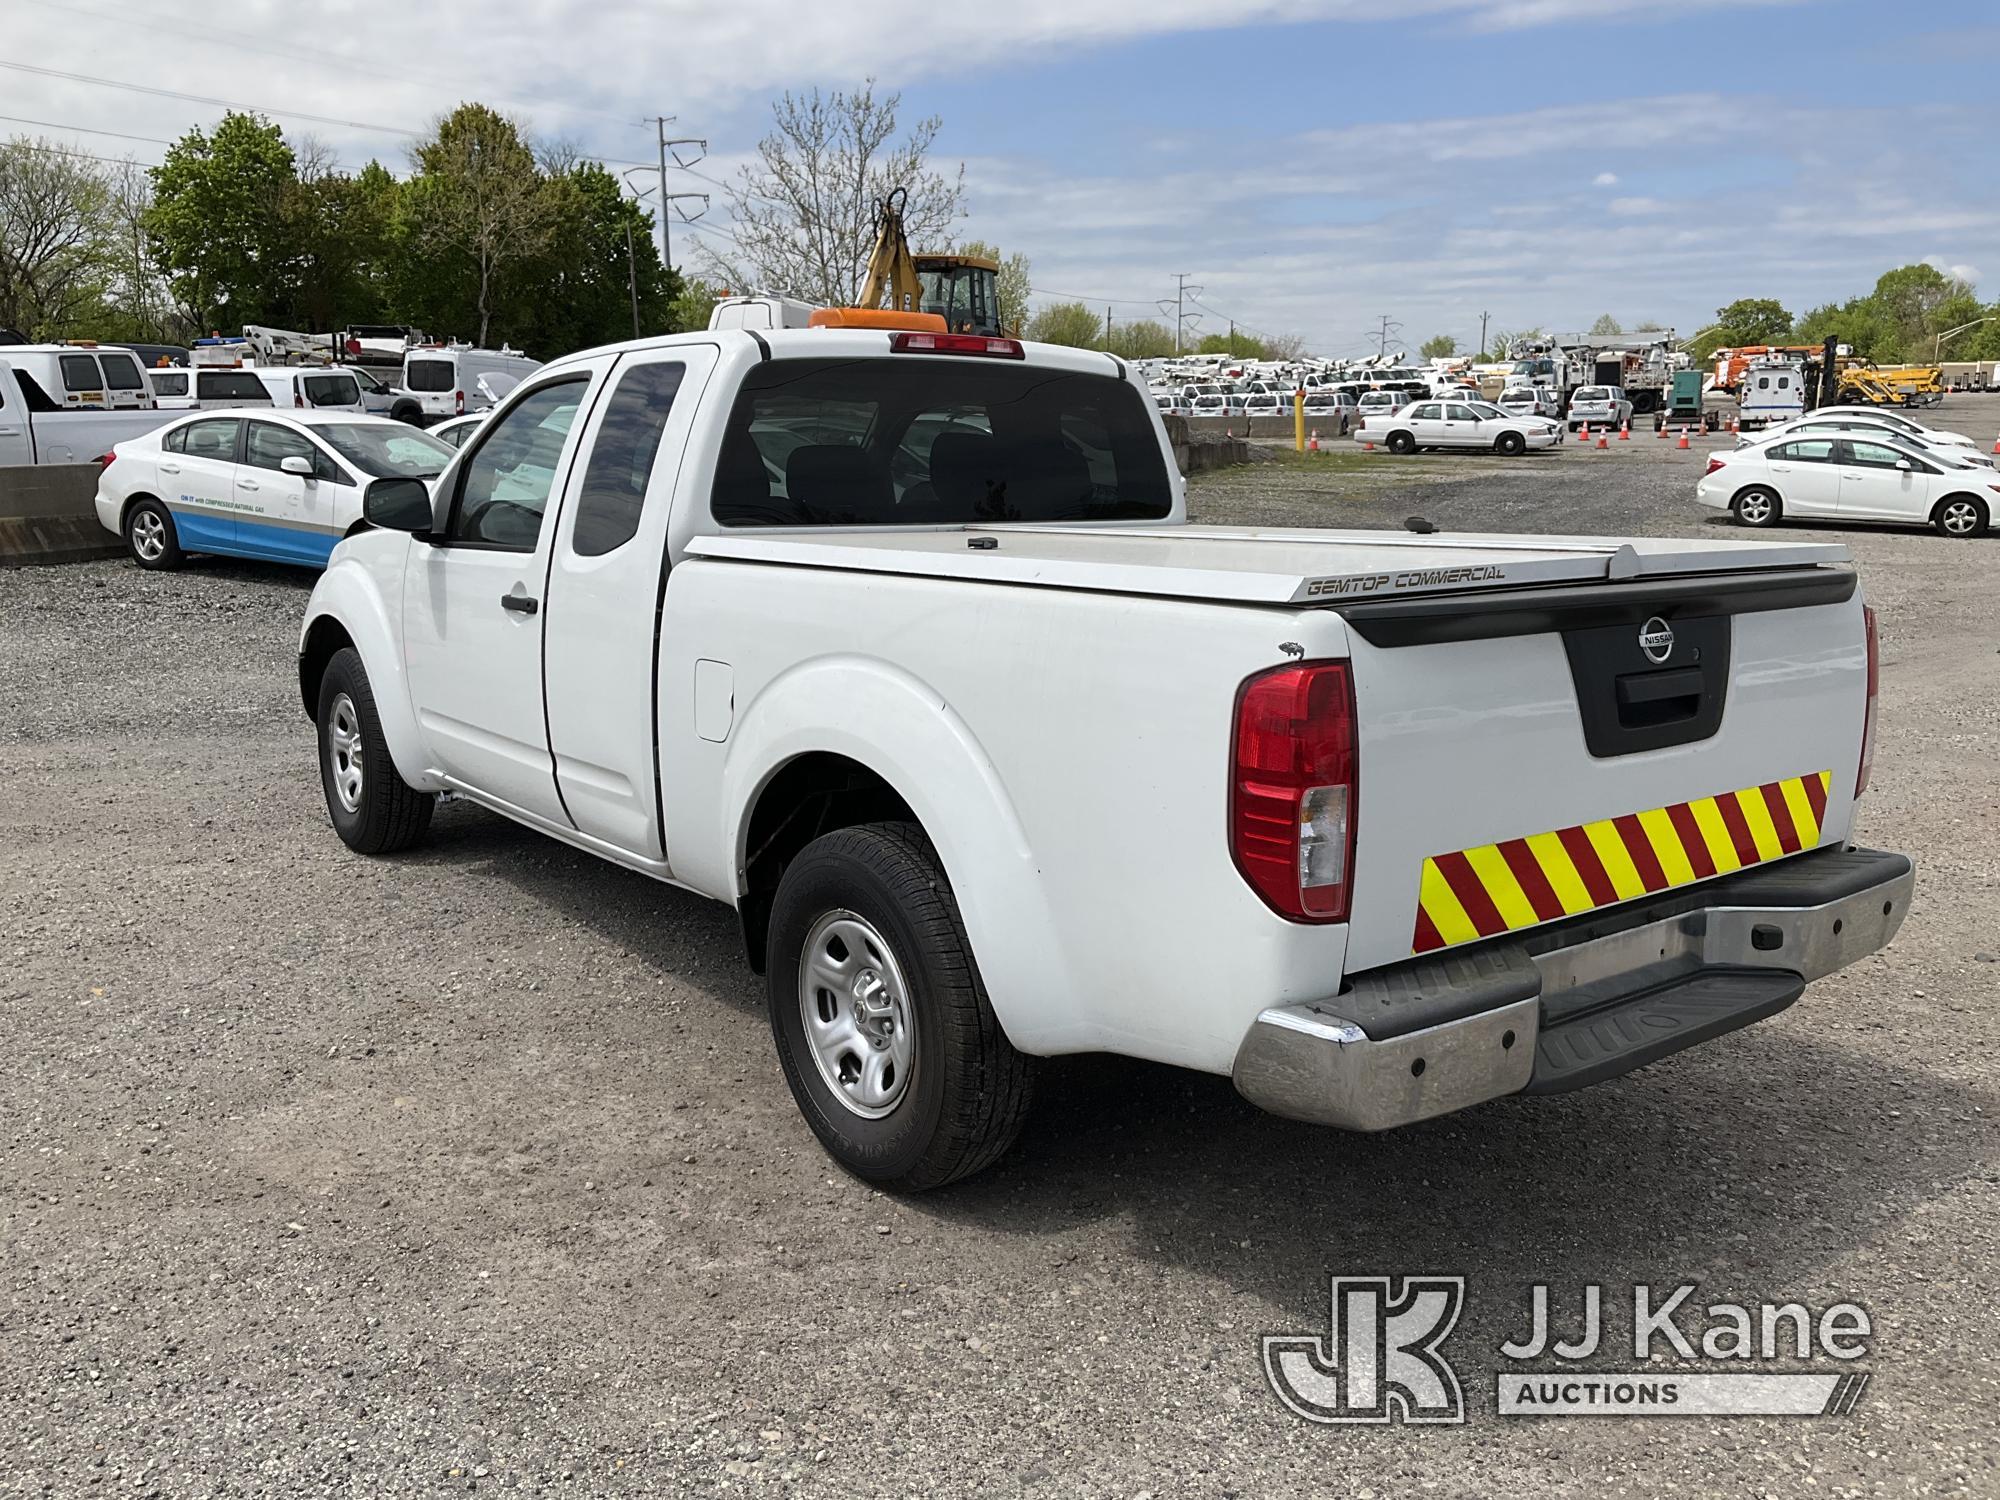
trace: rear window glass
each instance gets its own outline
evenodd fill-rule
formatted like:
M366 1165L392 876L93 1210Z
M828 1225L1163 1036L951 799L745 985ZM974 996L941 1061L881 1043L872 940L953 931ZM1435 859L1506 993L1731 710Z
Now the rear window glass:
M88 355L65 355L60 357L59 364L65 390L71 392L100 391L103 387L97 360Z
M922 524L1157 519L1171 509L1171 487L1148 407L1136 388L1109 376L1077 374L1014 362L891 357L862 360L788 360L756 365L746 378L731 411L712 499L714 517L728 526Z
M128 357L107 355L99 357L107 386L116 390L144 390L144 378L136 361Z
M198 371L197 376L197 395L204 400L244 400L271 405L268 389L255 374L245 371Z
M188 394L188 375L184 372L155 371L150 374L149 379L156 395L180 397Z
M408 390L419 392L441 392L453 389L454 365L452 361L441 359L412 359L405 363L405 385Z
M309 375L300 378L307 404L311 406L353 406L360 402L359 384L349 375Z

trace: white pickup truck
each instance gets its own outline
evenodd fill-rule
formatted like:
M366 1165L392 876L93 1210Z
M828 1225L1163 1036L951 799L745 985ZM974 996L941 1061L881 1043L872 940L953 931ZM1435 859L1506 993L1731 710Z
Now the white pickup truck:
M148 432L184 414L173 410L74 409L56 404L33 377L23 380L0 347L0 466L87 463L98 461L119 442Z
M824 328L698 333L585 352L532 371L435 482L377 480L364 497L372 529L341 542L309 601L298 666L332 824L352 848L382 855L420 839L440 794L465 798L627 868L733 905L767 990L778 1059L806 1119L836 1160L865 1178L915 1190L971 1173L1004 1151L1021 1121L1037 1056L1105 1050L1227 1075L1250 1101L1291 1117L1374 1131L1512 1094L1562 1091L1609 1078L1787 1007L1809 982L1885 944L1911 899L1911 862L1849 845L1873 736L1875 636L1843 548L1823 544L1257 530L1188 525L1164 430L1141 382L1111 355L963 335Z

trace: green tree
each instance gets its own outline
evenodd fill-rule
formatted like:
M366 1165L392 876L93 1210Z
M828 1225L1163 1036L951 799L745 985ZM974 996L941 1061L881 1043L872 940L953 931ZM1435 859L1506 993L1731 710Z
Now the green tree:
M1162 358L1173 355L1174 349L1173 335L1165 325L1153 320L1118 321L1112 330L1108 343L1111 352L1123 358L1134 360Z
M1600 337L1614 337L1621 336L1623 332L1622 325L1611 315L1607 313L1598 317L1588 330L1590 335Z
M680 280L680 289L670 306L668 320L669 332L685 332L707 329L718 295L716 289L701 278L682 276Z
M412 149L415 174L405 188L410 249L447 275L466 268L471 272L470 292L479 345L490 343L496 314L508 289L518 290L526 268L539 260L557 230L558 195L548 192L532 150L515 122L482 104L465 103L438 122L432 135Z
M282 197L280 232L287 248L290 271L281 298L274 296L273 317L280 325L313 331L332 331L348 324L384 321L387 290L385 255L395 220L397 183L378 162L370 162L359 175L349 176L308 158L298 179Z
M1232 334L1215 333L1204 336L1195 347L1195 353L1228 355L1247 360L1263 360L1267 355L1263 341L1240 330Z
M999 267L997 280L999 322L1003 330L1018 330L1025 327L1030 316L1029 302L1032 291L1029 261L1023 252L1003 257L997 247L981 240L970 240L959 247L959 253L978 256L996 261Z
M582 162L543 182L544 212L556 232L549 235L536 259L512 287L507 312L510 337L542 358L634 337L633 289L636 282L639 333L654 334L670 331L679 278L661 264L651 213L621 192L618 179L596 162Z
M1419 355L1426 360L1437 358L1449 358L1457 353L1457 341L1452 335L1440 333L1424 341L1419 350Z
M286 227L286 208L298 186L294 153L277 126L258 116L230 111L210 134L193 128L167 149L164 162L152 170L153 202L144 219L146 233L176 299L196 324L205 327L269 321L288 302L297 251Z
M1034 341L1078 347L1095 347L1101 342L1103 332L1100 318L1081 302L1051 304L1037 311L1027 323L1026 337Z
M66 153L47 143L21 137L0 145L0 326L14 327L33 337L60 337L83 331L79 324L95 320L107 295L122 236L117 234L117 197L111 177L99 164Z

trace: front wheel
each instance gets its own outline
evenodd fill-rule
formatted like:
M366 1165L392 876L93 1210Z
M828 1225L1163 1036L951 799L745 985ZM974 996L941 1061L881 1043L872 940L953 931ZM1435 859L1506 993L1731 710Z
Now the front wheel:
M323 790L329 814L338 835L352 850L369 855L392 853L416 844L427 830L437 799L404 783L390 757L369 682L358 653L350 646L334 654L321 680L316 715Z
M1517 456L1524 452L1526 447L1524 437L1518 432L1506 432L1498 436L1494 445L1497 453L1506 456Z
M1390 434L1385 445L1391 453L1402 455L1415 454L1417 447L1413 434L1406 431L1399 431Z
M1933 524L1940 533L1949 537L1967 539L1978 536L1986 531L1990 517L1983 501L1971 496L1955 495L1942 500L1935 509L1932 519Z
M1732 502L1732 509L1739 523L1756 528L1768 528L1776 525L1782 515L1782 502L1775 492L1763 487L1752 487L1738 494Z
M179 567L184 559L171 513L159 502L149 498L136 502L127 513L124 526L124 536L130 555L140 567L150 570L169 570Z
M1032 1095L1033 1060L1015 1050L1001 1030L985 992L948 879L927 837L912 823L879 823L837 830L813 841L786 867L772 907L767 964L770 1017L780 1064L800 1110L823 1146L845 1169L866 1180L913 1192L939 1186L982 1170L1013 1144Z

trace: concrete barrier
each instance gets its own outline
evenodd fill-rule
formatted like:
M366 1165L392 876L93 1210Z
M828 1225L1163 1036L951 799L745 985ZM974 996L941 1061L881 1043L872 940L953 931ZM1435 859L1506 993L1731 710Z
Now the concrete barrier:
M123 543L100 525L93 505L100 469L96 463L73 465L0 466L0 567L67 562L122 553Z

